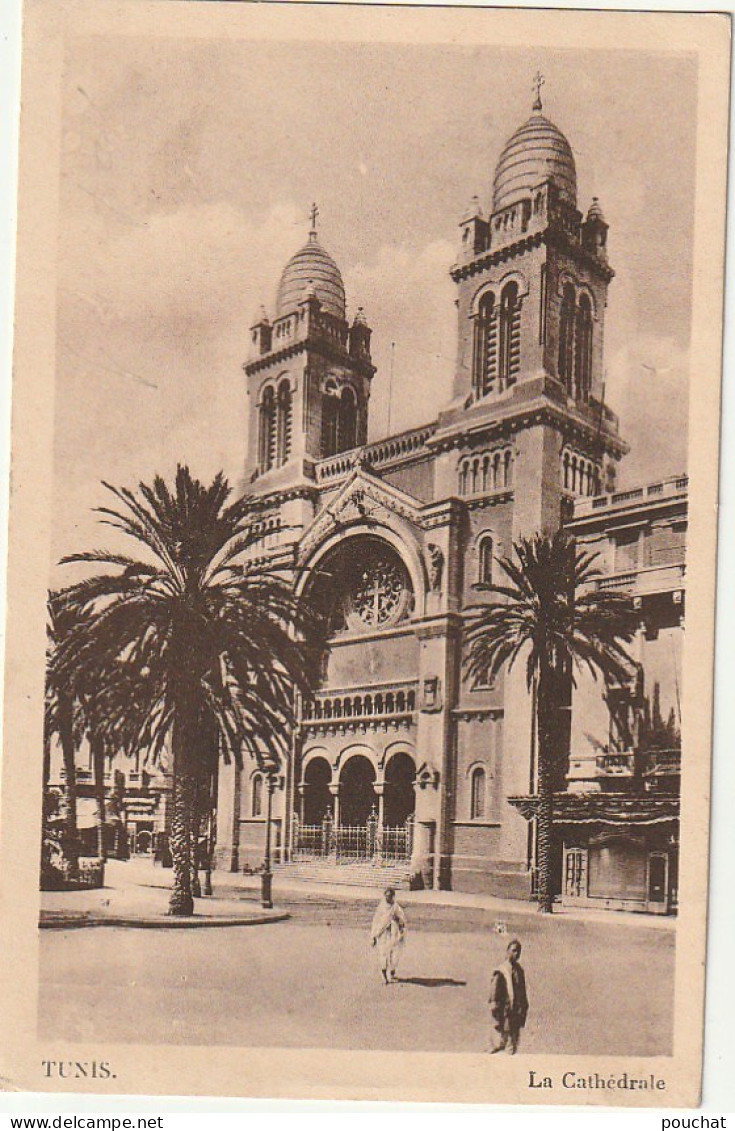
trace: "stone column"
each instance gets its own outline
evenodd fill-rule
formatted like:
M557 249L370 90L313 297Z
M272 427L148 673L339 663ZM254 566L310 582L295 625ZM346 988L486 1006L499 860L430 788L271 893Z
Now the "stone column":
M377 818L378 830L382 833L384 822L384 793L386 783L384 782L376 782L374 785L374 791L378 799Z
M329 786L330 792L334 799L333 806L333 821L335 828L339 827L340 821L339 802L340 782L332 782Z

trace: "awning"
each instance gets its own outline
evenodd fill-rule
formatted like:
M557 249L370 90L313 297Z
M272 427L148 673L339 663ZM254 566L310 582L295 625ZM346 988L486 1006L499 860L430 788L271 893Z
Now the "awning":
M680 809L679 798L674 795L653 795L631 796L627 794L597 793L582 794L558 793L554 795L553 818L555 825L581 825L594 824L618 827L650 826L678 822ZM515 807L527 821L537 817L539 797L534 795L507 798L509 803Z

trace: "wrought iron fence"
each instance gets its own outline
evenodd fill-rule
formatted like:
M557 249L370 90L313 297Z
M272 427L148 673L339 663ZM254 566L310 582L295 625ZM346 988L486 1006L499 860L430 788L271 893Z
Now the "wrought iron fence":
M345 861L401 861L410 859L413 846L413 819L409 818L403 826L380 828L376 820L370 818L365 826L336 826L327 818L319 825L306 825L293 818L291 858L297 860L331 859L336 862Z

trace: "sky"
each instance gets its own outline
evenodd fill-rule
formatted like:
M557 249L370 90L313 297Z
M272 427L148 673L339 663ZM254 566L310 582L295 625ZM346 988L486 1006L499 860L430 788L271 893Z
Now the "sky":
M678 473L686 468L696 110L696 68L690 56L620 51L558 51L445 45L265 43L108 37L70 39L64 74L58 280L53 561L67 553L106 544L91 509L105 501L101 480L128 487L186 462L203 479L222 469L241 487L246 433L245 361L250 327L261 302L272 315L278 279L288 259L307 239L311 201L318 202L320 240L342 268L350 318L361 305L373 330L373 359L378 368L370 406L370 440L384 435L393 432L425 423L450 399L457 317L449 269L457 256L460 215L475 193L488 211L495 164L505 141L531 112L531 79L539 67L545 75L544 111L567 135L575 155L581 211L598 195L610 229L608 247L614 270L606 316L606 394L632 450L619 469L621 487Z

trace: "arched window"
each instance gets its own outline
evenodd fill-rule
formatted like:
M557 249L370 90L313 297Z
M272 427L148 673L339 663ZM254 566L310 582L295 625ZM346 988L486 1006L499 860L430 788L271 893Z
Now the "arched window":
M469 467L467 461L463 461L460 467L459 480L459 490L461 495L466 495L468 491L468 477Z
M481 538L479 545L478 556L478 583L482 585L492 585L493 563L493 538L491 534L484 534Z
M339 413L339 451L345 451L354 448L357 442L357 409L355 395L352 389L345 387L340 398Z
M477 493L480 488L479 483L479 462L477 459L473 461L472 467L471 486L471 491L473 494Z
M505 452L504 459L504 485L506 488L510 486L512 481L512 454L509 450Z
M563 468L564 488L568 490L570 487L570 457L568 452L565 452L563 458Z
M256 818L262 816L263 788L263 779L261 774L257 774L252 778L251 801L251 817Z
M575 322L574 382L574 391L576 399L586 402L589 400L591 385L592 353L592 311L589 295L583 294L580 300Z
M494 296L491 292L483 296L480 302L475 322L473 380L477 396L483 396L494 389L497 377L498 331L498 314Z
M339 415L340 401L335 386L329 385L322 398L322 456L326 457L336 454L338 450Z
M573 286L569 283L564 286L560 315L558 365L558 376L560 381L571 395L572 389L574 350L575 316L575 294Z
M500 387L504 388L513 382L520 368L520 307L517 282L509 282L503 289L500 310L499 359L499 369Z
M260 407L259 432L259 443L258 462L261 472L267 471L274 466L276 451L276 408L274 391L271 385L264 390Z
M289 381L283 380L278 388L277 407L277 432L276 455L276 465L280 466L286 463L290 455L292 420L292 396Z
M478 766L473 769L471 779L470 816L472 820L484 818L485 814L486 777L484 768Z

